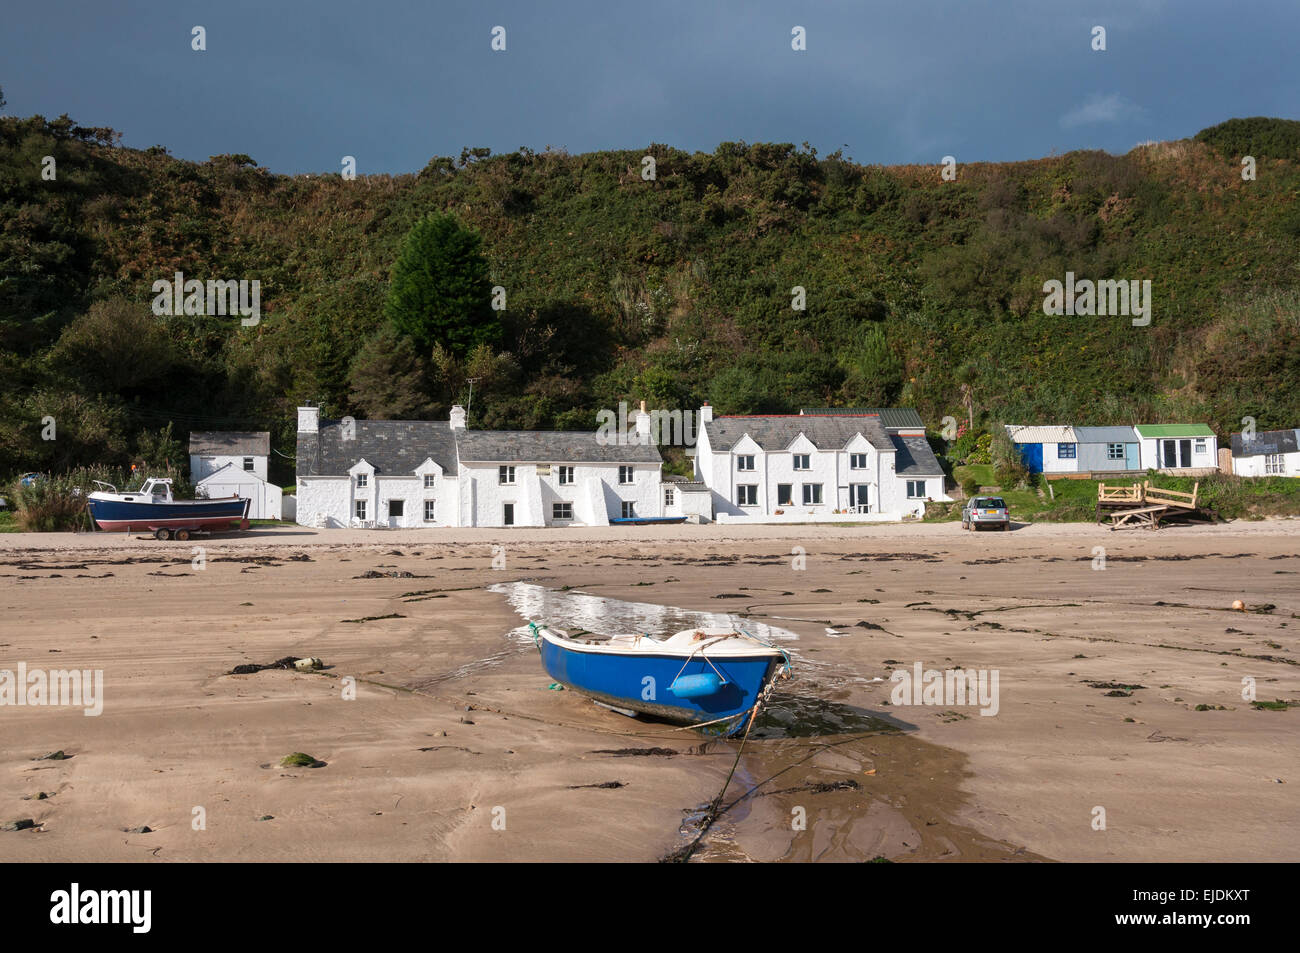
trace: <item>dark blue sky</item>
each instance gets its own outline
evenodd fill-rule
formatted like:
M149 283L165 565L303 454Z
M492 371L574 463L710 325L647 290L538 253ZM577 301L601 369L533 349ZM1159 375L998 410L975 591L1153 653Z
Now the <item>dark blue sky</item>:
M857 162L895 163L1026 159L1085 147L1124 153L1140 141L1181 138L1229 117L1261 115L1300 118L1300 0L986 0L854 0L819 2L701 0L476 2L209 0L47 0L22 4L14 0L0 17L0 79L11 115L67 113L82 124L117 128L128 146L166 145L176 156L200 160L217 153L246 153L275 172L339 171L342 155L356 155L359 173L419 171L433 155L457 155L463 146L487 146L498 152L551 145L577 152L665 143L689 150L710 150L725 140L810 142L823 154L842 147ZM191 51L191 27L207 28L207 52ZM1107 51L1090 49L1092 26L1107 27ZM807 28L807 52L791 51L791 28ZM506 27L507 51L491 52L491 29Z

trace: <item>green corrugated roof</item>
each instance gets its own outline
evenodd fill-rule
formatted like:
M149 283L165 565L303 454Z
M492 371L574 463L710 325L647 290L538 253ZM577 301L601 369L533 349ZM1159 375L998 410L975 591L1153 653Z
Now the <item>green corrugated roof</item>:
M1212 437L1216 434L1205 424L1167 424L1165 425L1140 425L1136 427L1137 432L1144 438Z

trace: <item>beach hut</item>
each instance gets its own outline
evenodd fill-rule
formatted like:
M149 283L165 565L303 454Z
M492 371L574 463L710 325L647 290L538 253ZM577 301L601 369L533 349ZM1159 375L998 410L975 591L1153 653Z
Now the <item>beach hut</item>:
M1007 425L1005 429L1018 450L1027 469L1032 473L1070 473L1079 471L1078 449L1079 439L1075 429L1070 426L1029 426Z
M1141 463L1138 437L1133 426L1077 426L1073 428L1078 439L1078 471L1088 473L1108 473L1120 471L1136 471L1141 469Z
M1134 427L1138 437L1141 468L1179 475L1197 475L1211 473L1217 471L1217 437L1207 424L1148 424Z

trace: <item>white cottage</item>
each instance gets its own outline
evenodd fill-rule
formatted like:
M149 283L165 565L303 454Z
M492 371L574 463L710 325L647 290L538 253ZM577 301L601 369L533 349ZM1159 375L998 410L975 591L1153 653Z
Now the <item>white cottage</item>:
M1300 429L1258 431L1251 434L1233 433L1230 438L1232 474L1245 477L1283 476L1288 477L1300 477Z
M212 499L234 495L252 500L249 516L254 519L282 519L283 490L268 481L269 432L191 432L189 441L190 475L198 496Z
M798 415L714 416L707 403L700 411L701 425L696 457L697 477L710 488L716 517L721 522L781 522L894 520L923 515L926 501L947 499L942 468L930 449L916 413L898 410L888 428L882 421L883 410L860 413L813 411Z
M321 420L317 407L298 408L298 523L317 526L412 527L599 526L614 520L664 516L665 495L659 450L650 443L606 441L595 432L468 431L464 409L453 407L448 421L397 421ZM648 431L649 416L638 420L638 431Z

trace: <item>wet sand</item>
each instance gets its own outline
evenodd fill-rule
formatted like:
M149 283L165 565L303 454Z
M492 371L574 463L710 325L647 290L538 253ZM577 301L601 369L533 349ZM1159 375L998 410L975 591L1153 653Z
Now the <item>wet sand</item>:
M522 621L493 585L518 581L691 610L743 613L794 632L795 677L782 684L745 747L718 820L701 839L692 860L1297 860L1300 850L1295 710L1259 711L1242 699L1242 677L1255 678L1259 699L1300 701L1300 520L1119 532L1077 523L971 535L951 524L853 527L640 527L623 530L322 532L293 527L175 544L115 535L0 535L0 667L103 669L104 714L86 718L78 708L0 706L0 823L32 817L39 829L0 833L0 853L12 860L658 860L696 839L690 822L724 785L738 745L611 713L550 684L531 645L509 635ZM890 706L890 673L920 661L925 668L999 671L999 714L953 705ZM319 656L327 670L225 675L234 666L291 656ZM280 768L280 758L305 751L324 767ZM493 545L504 546L505 569L492 569ZM196 544L206 551L202 570L190 564ZM31 760L61 748L69 760ZM1101 545L1106 569L1093 569Z

